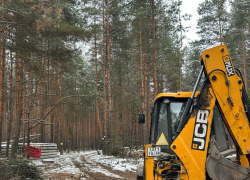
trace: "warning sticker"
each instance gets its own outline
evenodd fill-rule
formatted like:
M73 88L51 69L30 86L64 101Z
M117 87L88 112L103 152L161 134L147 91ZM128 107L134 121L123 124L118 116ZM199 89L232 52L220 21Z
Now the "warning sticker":
M162 133L157 142L156 145L168 145L168 143L163 133Z

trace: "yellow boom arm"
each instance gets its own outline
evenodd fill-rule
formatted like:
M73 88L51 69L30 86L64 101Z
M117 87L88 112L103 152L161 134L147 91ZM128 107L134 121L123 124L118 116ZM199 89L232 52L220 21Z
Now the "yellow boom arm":
M204 84L197 103L193 108L191 113L181 130L180 133L170 147L180 159L186 169L188 176L190 180L206 180L206 172L208 172L211 179L235 179L234 173L239 178L248 178L249 170L241 166L239 167L226 161L224 158L218 155L218 159L214 157L211 148L215 142L209 145L211 126L213 119L213 109L216 103L224 122L230 134L233 139L242 160L241 165L248 167L245 156L248 157L250 150L250 137L249 122L245 112L245 108L242 99L243 81L236 72L233 66L227 47L222 45L203 51L200 59L204 67L204 71L207 78ZM209 170L210 164L206 164L207 162L208 154L210 154L217 160L212 162L216 164L215 170ZM222 167L224 168L216 169L218 164ZM220 171L219 175L212 171ZM243 170L238 170L240 168Z

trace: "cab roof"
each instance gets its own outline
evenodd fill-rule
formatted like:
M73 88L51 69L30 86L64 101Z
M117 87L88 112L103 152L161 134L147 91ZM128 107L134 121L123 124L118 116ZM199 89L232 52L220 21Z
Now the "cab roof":
M154 104L156 100L162 97L166 97L181 98L187 98L191 97L192 93L193 92L179 92L175 93L166 92L158 94L155 98L154 100ZM198 92L196 92L195 95L195 97L200 93Z

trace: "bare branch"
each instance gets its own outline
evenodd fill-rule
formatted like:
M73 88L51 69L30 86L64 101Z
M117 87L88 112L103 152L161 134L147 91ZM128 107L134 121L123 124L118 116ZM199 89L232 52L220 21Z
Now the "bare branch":
M61 101L67 98L72 97L83 97L86 95L69 95L71 96L66 96L62 98L43 116L45 117L41 117L43 118L38 121L40 122L38 122L29 128L32 129L38 125L42 123L43 123L43 122L52 111L61 103Z

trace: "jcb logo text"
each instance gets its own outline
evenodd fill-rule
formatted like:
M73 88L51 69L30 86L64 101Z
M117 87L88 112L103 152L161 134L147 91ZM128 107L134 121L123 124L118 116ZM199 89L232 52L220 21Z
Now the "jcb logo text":
M194 129L194 132L192 142L192 147L190 148L203 151L206 143L206 139L208 126L208 121L207 117L209 116L209 110L199 110L197 113Z

